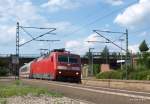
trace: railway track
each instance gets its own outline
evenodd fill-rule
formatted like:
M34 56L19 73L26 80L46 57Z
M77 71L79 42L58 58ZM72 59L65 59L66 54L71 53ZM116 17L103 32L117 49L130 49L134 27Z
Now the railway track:
M36 80L22 79L23 83L28 84L35 86L46 87L51 91L52 91L56 92L61 93L65 96L76 99L84 100L91 103L102 104L149 104L150 100L150 93L146 92L131 91L127 90L113 89L109 88L99 87L87 85L71 83L59 82L43 80Z

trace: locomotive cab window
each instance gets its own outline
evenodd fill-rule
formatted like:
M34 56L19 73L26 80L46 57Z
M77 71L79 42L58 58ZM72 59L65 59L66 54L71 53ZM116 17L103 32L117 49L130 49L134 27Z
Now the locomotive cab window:
M74 57L69 57L69 63L78 63L78 59Z
M58 62L68 62L68 56L59 55L58 58Z

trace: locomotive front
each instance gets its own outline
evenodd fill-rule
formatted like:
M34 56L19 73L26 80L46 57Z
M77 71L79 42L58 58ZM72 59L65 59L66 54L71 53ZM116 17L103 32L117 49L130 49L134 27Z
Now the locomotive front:
M67 80L79 82L81 81L81 62L80 57L79 55L71 54L69 52L67 53L58 53L57 56L57 66L56 64L57 68L56 75L57 80Z

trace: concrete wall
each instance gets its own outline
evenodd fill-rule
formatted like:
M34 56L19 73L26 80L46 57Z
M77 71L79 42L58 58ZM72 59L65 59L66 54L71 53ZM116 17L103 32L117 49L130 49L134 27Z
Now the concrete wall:
M109 80L105 79L107 80L95 79L84 79L83 78L82 83L86 85L90 85L102 87L112 88L125 89L129 90L142 91L146 91L150 92L150 81L144 81L130 80L115 80L109 79L111 80L107 79Z

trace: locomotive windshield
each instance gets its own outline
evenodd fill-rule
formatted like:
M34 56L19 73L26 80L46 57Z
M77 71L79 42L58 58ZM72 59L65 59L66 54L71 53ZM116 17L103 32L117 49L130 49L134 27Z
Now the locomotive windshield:
M68 56L59 55L58 57L58 61L61 62L68 62Z
M78 63L78 62L77 58L73 57L69 57L69 63Z
M71 56L67 56L59 55L58 58L58 62L62 62L71 63L78 63L78 59L75 57Z

